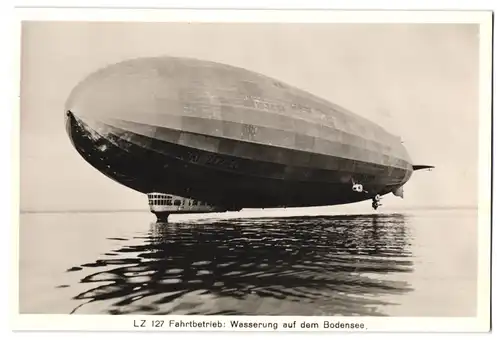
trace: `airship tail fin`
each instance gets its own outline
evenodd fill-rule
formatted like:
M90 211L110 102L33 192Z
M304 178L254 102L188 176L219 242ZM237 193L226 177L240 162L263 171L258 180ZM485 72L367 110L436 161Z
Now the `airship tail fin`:
M435 168L434 166L430 165L413 165L413 170L415 171L425 169L430 169L428 170Z

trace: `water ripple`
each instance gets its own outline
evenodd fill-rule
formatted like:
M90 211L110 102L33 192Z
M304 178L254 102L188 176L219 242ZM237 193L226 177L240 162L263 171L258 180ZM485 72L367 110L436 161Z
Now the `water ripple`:
M315 315L383 315L378 307L392 303L388 297L410 292L413 288L398 275L413 271L412 255L409 246L411 239L404 215L367 215L360 216L312 217L267 219L245 219L226 221L214 221L203 224L152 224L144 234L127 241L137 243L112 250L93 263L76 265L67 271L80 270L85 276L80 280L83 291L73 298L83 303L73 311L77 313L94 313L93 305L98 304L108 314L172 314ZM127 239L109 238L115 242Z

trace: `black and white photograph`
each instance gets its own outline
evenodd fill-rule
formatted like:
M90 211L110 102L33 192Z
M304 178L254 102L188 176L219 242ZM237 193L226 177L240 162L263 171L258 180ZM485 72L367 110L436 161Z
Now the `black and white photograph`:
M265 21L259 13L247 17L228 14L224 20L198 20L196 16L157 15L151 20L64 20L23 20L20 26L19 171L18 270L18 316L131 316L129 327L138 327L136 316L155 316L156 327L179 330L174 323L211 317L211 327L223 330L283 330L290 326L272 317L293 317L311 324L292 327L352 330L383 328L415 329L419 321L398 326L387 322L392 318L450 318L447 330L490 330L491 76L492 12L463 12L455 19L445 11L426 20L425 13L376 15L334 14L331 18L293 12Z

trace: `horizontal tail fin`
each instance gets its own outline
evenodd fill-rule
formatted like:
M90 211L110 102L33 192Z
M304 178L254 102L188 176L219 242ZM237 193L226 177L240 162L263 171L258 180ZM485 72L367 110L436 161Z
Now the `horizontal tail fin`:
M413 170L415 171L425 169L433 169L436 167L429 165L413 165Z

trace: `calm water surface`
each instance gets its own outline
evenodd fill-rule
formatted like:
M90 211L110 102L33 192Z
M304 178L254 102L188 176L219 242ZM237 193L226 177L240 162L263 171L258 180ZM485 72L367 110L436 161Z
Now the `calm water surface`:
M22 214L20 234L20 313L133 314L193 314L286 315L455 316L473 316L476 312L477 231L476 210L446 210L442 211L417 211L406 214L392 214L216 220L201 220L164 224L157 224L149 213L70 213Z

